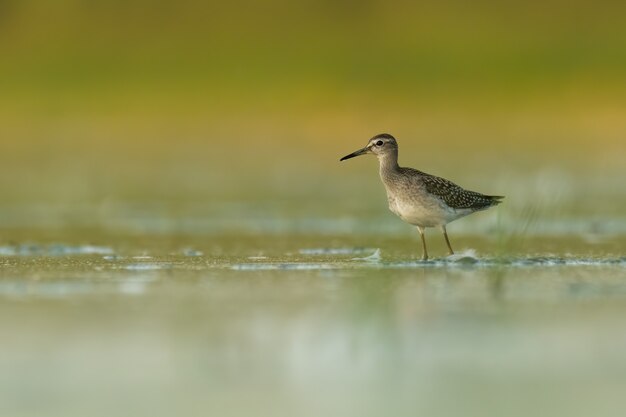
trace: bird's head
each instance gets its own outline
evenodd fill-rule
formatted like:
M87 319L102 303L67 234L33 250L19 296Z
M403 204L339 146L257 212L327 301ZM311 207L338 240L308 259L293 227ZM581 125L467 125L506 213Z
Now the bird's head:
M368 142L367 146L341 158L340 161L341 161L365 154L374 154L378 157L393 153L397 153L398 145L395 139L392 135L385 133L379 134L371 138Z

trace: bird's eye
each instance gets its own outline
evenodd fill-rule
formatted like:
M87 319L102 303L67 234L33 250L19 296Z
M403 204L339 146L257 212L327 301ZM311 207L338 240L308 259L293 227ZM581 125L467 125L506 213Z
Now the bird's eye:
M384 142L380 140L376 142L376 146L380 147L381 145L382 147Z

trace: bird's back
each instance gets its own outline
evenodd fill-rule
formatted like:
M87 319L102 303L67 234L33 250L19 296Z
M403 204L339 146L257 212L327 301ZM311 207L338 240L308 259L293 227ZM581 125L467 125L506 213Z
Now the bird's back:
M421 183L427 193L442 200L447 206L453 209L469 209L473 211L483 210L501 203L503 196L497 196L487 195L465 189L446 179L429 174L410 168L400 168L400 170L406 177L415 178L416 182Z

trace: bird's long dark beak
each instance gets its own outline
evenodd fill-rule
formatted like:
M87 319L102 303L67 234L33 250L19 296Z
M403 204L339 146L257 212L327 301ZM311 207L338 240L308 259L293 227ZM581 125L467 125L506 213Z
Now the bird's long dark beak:
M340 161L342 161L355 157L365 154L369 152L369 148L367 147L365 147L341 158Z

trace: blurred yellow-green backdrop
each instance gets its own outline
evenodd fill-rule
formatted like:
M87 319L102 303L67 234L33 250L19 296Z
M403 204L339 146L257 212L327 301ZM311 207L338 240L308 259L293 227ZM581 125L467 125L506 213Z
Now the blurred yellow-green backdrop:
M351 0L181 1L159 0L0 0L0 415L5 416L299 416L622 416L625 408L626 218L626 1L565 0L522 1L468 0L413 1ZM338 161L380 132L392 133L399 140L401 164L448 178L470 190L506 196L503 205L452 224L448 229L457 255L448 257L440 232L428 231L429 262L415 262L420 252L418 233L388 212L374 157Z
M615 201L623 192L623 154L626 149L626 6L623 2L545 1L539 2L453 1L412 2L358 1L285 1L177 2L171 1L5 0L0 3L0 187L5 207L19 207L23 204L56 204L61 207L139 199L152 201L302 199L329 202L340 194L347 199L363 198L363 192L377 186L373 161L339 165L337 158L363 145L370 136L384 131L396 135L401 145L401 163L453 179L465 187L511 196L512 207L527 203L550 178L565 179L553 187L572 204L596 210L594 201Z

